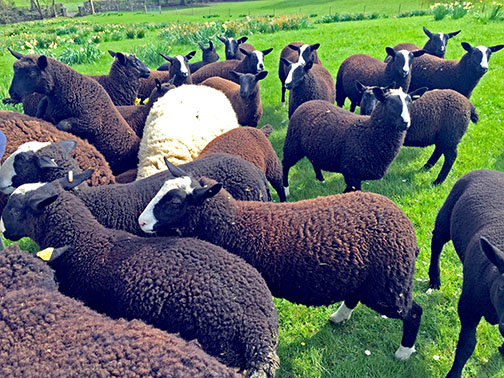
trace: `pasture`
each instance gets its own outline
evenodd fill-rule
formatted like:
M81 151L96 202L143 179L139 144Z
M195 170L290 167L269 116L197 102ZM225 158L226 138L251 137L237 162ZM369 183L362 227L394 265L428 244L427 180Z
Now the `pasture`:
M329 316L338 308L338 304L327 307L308 307L294 304L282 299L275 299L280 325L280 343L278 351L281 362L277 377L443 377L452 364L460 326L456 310L462 284L462 267L450 242L445 248L441 258L441 291L428 290L428 270L431 234L437 213L455 182L467 172L482 168L504 171L504 97L504 50L492 55L487 72L474 90L471 100L481 117L476 125L471 123L458 148L458 157L446 181L436 188L430 184L438 175L443 161L438 162L429 172L420 170L434 150L432 146L425 148L404 147L383 180L363 182L363 190L382 194L394 201L410 218L416 230L420 252L416 266L414 298L424 311L416 345L417 352L406 362L397 361L393 355L401 339L402 325L399 320L386 319L360 304L348 322L335 326L328 322ZM329 13L329 5L339 12L362 12L363 3L369 3L366 11L390 14L389 18L322 24L311 23L309 28L248 35L250 41L259 51L272 47L274 51L265 58L265 65L269 75L260 83L264 114L258 127L270 123L274 130L270 139L280 158L288 123L287 108L280 105L280 84L277 71L280 52L284 46L293 41L322 44L317 52L323 64L335 78L339 65L348 56L361 53L384 59L386 46L393 46L401 42L412 42L422 47L427 39L422 30L422 25L434 32L451 32L461 29L461 33L448 43L446 59L458 59L465 53L459 43L464 41L474 45L492 46L504 43L504 22L488 22L471 14L457 20L448 18L435 22L432 15L418 17L396 18L397 2L342 2L307 1L285 2L270 0L245 3L222 3L202 11L218 14L231 9L232 17L238 16L240 6L277 15L295 13L301 8L303 13ZM478 328L478 343L464 370L464 377L504 377L504 364L497 347L503 343L497 327L482 322ZM290 170L290 201L341 193L345 186L342 175L324 171L325 183L317 182L310 162L304 159ZM145 50L149 46L159 46L161 28L145 28L145 37L104 41L95 46L105 54L94 63L72 65L77 71L87 74L106 74L112 61L106 50L126 52ZM174 10L161 15L147 14L117 14L86 17L88 25L166 22L177 19L204 23L211 22L187 8L182 12ZM3 97L7 97L14 59L3 47L0 56L0 89ZM1 27L0 32L25 27L15 38L29 38L53 23L48 21L36 27L25 25ZM198 50L194 61L200 60L200 52L195 44L169 44L169 51L158 51L172 55ZM425 9L426 5L411 0L403 2L410 10ZM38 248L28 240L24 240L21 246L33 250ZM57 23L70 26L72 21L58 19ZM222 60L225 55L220 42L218 52Z

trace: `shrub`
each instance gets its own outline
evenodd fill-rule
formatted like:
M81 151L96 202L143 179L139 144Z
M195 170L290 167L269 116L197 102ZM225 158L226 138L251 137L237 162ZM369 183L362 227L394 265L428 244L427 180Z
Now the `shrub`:
M126 38L129 39L134 39L135 37L135 30L133 29L128 29L126 32Z
M131 52L134 54L148 66L151 67L157 67L167 61L158 54L162 53L169 56L171 50L171 46L165 41L159 41L154 45L150 44L146 45L143 45L133 48Z
M66 64L71 66L72 65L77 64L92 63L96 62L103 54L96 45L88 43L84 47L78 48L65 48L58 57L57 59Z
M432 6L431 7L434 18L434 20L438 21L444 19L445 16L449 14L449 9L447 5L443 4L437 3Z
M145 37L146 31L145 29L139 29L136 34L136 37L139 39L141 39Z

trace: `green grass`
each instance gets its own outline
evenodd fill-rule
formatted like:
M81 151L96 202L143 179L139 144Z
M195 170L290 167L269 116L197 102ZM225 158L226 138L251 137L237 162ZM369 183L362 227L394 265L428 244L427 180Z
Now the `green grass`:
M430 183L436 178L441 166L441 161L429 172L419 171L433 150L432 146L424 149L405 147L382 180L365 182L362 190L383 194L393 200L411 219L416 229L420 253L417 264L414 298L423 308L424 312L416 346L417 352L406 362L396 361L393 355L401 339L402 325L398 320L386 319L362 305L358 306L350 321L337 327L328 323L328 316L337 309L338 303L328 307L308 307L294 304L282 299L275 299L280 321L280 344L278 350L281 361L278 377L443 377L451 366L458 337L459 325L456 307L462 284L462 267L450 242L443 250L441 268L442 289L428 295L428 265L430 257L430 238L436 215L456 180L469 171L481 168L504 170L504 142L503 123L504 51L492 55L489 71L478 84L471 99L480 115L479 124L471 124L459 147L459 156L446 181L439 187L432 187ZM260 125L271 123L275 130L270 139L280 158L288 124L287 109L280 106L280 83L276 75L280 50L291 41L320 42L319 55L324 65L335 77L339 66L346 57L356 53L364 53L380 58L385 58L385 46L392 46L400 42L412 42L422 46L426 39L422 31L424 24L431 31L452 32L462 28L462 33L450 41L447 50L447 59L459 59L464 52L460 45L461 40L476 45L496 45L504 42L504 23L489 23L485 25L468 16L458 20L446 19L436 23L431 16L398 19L392 18L376 20L317 25L310 29L249 36L249 41L259 49L274 48L264 61L270 75L260 84L264 113ZM478 329L478 344L464 371L464 377L504 377L503 361L496 347L503 342L497 328L482 321ZM341 174L325 172L326 184L316 182L310 163L305 158L290 170L291 201L339 193L345 188ZM149 31L145 38L101 43L100 50L127 51L141 44L156 43L157 31ZM154 22L151 15L124 15L89 17L94 22L130 22L128 20ZM258 1L247 3L264 13L266 9L281 9L280 5L293 5L283 9L294 10L308 2ZM111 62L110 56L106 54L95 64L73 66L81 73L107 73ZM1 89L5 95L12 73L13 56L0 56ZM310 9L331 4L341 12L359 12L363 4L344 0L325 4L321 0L310 4ZM397 8L397 2L368 2L371 11L371 6ZM172 46L172 54L190 52L195 46ZM242 4L223 3L217 6L233 8L232 15ZM369 350L372 354L367 357L364 350ZM224 57L222 46L218 53ZM35 247L27 241L25 246Z

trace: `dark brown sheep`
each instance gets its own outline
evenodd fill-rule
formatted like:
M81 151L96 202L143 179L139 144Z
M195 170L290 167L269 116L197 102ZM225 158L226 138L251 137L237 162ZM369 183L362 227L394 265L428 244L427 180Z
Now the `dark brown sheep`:
M248 43L244 43L249 39L245 36L238 39L232 38L225 38L218 36L217 37L224 45L226 60L243 60L246 55L240 51L240 48L246 50L250 52L256 50L254 46Z

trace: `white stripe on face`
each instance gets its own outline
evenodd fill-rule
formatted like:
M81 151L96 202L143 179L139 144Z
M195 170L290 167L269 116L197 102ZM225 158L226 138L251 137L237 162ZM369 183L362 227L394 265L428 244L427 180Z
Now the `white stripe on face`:
M0 168L0 191L6 194L10 194L14 189L12 186L12 180L16 173L14 167L15 156L22 152L28 152L30 151L35 152L41 149L50 145L50 142L43 142L31 141L23 144L19 146L17 150L8 157L4 162Z
M407 73L409 73L409 66L410 62L409 51L405 50L401 50L396 54L402 54L404 57L404 62L403 71Z
M285 81L285 85L287 85L291 83L293 79L293 74L296 68L301 66L302 64L298 62L299 63L293 63L290 67L290 69L288 73L287 77Z
M262 52L257 50L251 52L256 55L258 61L257 66L257 72L259 72L263 70L264 68L263 57L264 57Z
M143 231L149 233L154 233L153 228L157 221L154 215L154 208L165 195L170 191L176 189L180 189L184 191L188 195L192 193L194 189L191 185L191 179L189 176L177 177L179 178L170 179L166 181L158 192L150 202L141 214L138 219L139 225Z
M486 69L488 69L488 59L487 52L488 48L484 46L477 46L475 48L481 51L482 55L482 59L480 63L481 68Z
M20 186L13 191L12 195L16 195L17 194L21 195L25 195L29 192L36 190L41 187L45 185L47 183L28 183Z
M180 56L176 56L176 59L179 60L180 64L180 69L181 73L186 74L187 76L188 72L188 68L185 62L185 61L184 57L179 55Z
M299 54L298 63L305 64L306 64L306 62L303 57L303 55L304 51L311 45L305 44L300 47Z
M449 39L444 37L444 33L439 33L439 38L441 42L441 51L445 51L446 47L444 43L444 39L445 40Z
M403 92L401 87L400 89L391 89L389 93L391 95L399 96L400 99L402 104L402 109L401 116L402 120L408 125L409 128L411 122L409 110L406 101L406 99L408 95Z
M0 218L0 233L4 233L6 231L5 226L3 220L3 218Z

